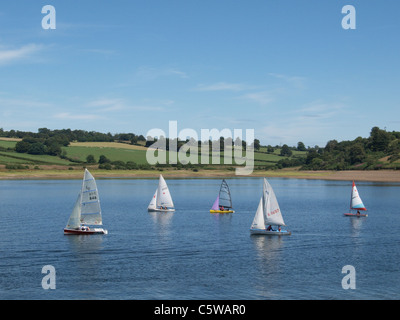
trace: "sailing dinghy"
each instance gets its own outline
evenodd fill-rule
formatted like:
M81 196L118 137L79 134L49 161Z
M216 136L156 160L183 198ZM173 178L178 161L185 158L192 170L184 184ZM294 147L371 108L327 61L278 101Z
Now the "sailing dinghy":
M64 235L79 235L102 234L106 234L109 232L102 228L89 227L88 225L93 225L97 226L102 225L102 219L100 203L97 186L94 178L86 168L85 170L83 181L81 190L79 194L72 212L64 231Z
M365 211L367 210L362 201L360 197L356 186L354 182L353 180L350 205L350 210L357 210L357 213L346 213L343 215L348 216L364 217L369 216L365 213L360 213L360 211Z
M220 189L219 193L211 209L210 208L210 213L233 213L235 212L232 207L232 203L230 191L227 183L226 182L224 178L223 180Z
M274 192L271 186L264 177L263 189L263 193L260 200L253 222L250 229L250 234L269 235L289 235L292 233L290 231L280 228L285 225L280 208Z
M148 211L153 212L171 212L175 211L175 210L171 195L166 182L161 174L160 174L158 186L148 207Z

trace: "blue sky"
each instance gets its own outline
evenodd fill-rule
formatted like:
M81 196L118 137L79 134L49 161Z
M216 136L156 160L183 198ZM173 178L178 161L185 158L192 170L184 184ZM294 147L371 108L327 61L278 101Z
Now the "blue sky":
M150 129L159 128L168 132L168 120L178 120L178 129L191 128L200 133L200 129L254 129L262 144L281 144L296 145L299 140L307 146L324 146L329 139L352 140L359 136L368 137L372 126L398 131L400 127L400 36L400 2L395 0L349 0L345 1L295 0L206 0L98 1L15 0L0 3L0 128L36 132L38 128L61 129L66 128L115 133L128 132L145 135ZM56 30L42 30L42 7L49 4L56 8ZM356 30L342 29L342 7L349 4L356 8Z

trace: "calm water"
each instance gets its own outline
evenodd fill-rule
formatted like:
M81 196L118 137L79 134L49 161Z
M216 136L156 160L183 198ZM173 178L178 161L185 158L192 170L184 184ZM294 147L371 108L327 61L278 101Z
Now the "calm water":
M348 210L351 182L289 179L269 179L276 193L285 221L292 233L289 237L250 236L249 231L261 194L262 179L255 178L228 179L236 213L227 215L213 215L208 212L219 190L220 180L208 179L167 180L177 211L173 213L147 213L147 206L157 186L158 180L131 180L115 179L97 180L103 212L104 227L109 231L109 235L81 236L63 236L63 229L69 217L81 185L81 181L0 181L0 299L329 299L400 299L400 236L400 210L399 206L400 184L358 182L357 187L370 215L366 218L351 218L342 216ZM56 270L56 290L43 290L41 283L44 276L41 272L44 265L52 265ZM344 265L353 265L356 270L356 290L344 290L341 284L344 276L341 272Z

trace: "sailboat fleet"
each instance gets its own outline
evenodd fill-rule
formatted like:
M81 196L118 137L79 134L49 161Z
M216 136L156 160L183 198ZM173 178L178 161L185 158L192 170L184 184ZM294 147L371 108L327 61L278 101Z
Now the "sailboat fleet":
M102 234L108 234L107 230L98 227L102 225L102 215L98 190L95 179L89 171L85 169L82 185L73 209L64 231L64 235L79 235ZM250 235L291 235L291 231L287 230L274 190L265 177L264 179L261 197L250 229ZM175 207L167 183L161 174L160 174L157 188L148 206L148 212L175 212ZM209 213L234 213L230 191L227 183L224 178L221 184L219 193ZM344 216L357 216L355 217L368 216L365 213L361 214L360 211L367 211L360 197L356 186L353 180L350 205L350 210L356 210L358 213L345 213Z

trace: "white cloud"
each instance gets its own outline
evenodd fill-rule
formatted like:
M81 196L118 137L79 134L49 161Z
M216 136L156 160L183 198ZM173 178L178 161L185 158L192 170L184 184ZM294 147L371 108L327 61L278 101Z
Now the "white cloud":
M41 50L42 50L43 46L35 44L29 44L17 49L8 49L0 48L0 65L4 65L23 59L29 58L35 53Z
M272 73L267 74L278 79L281 79L288 83L292 84L295 87L299 89L304 89L305 87L305 83L307 79L305 77L297 76L290 76L282 74Z
M255 92L246 94L241 96L240 98L243 99L251 101L251 102L255 102L259 104L264 106L274 101L274 98L272 93L268 91L262 91L260 92Z
M185 79L190 77L184 72L175 68L168 67L164 68L156 68L144 66L141 67L139 67L135 74L135 78L136 78L142 81L149 81L154 80L161 77L170 76L177 76L180 78Z
M92 114L71 114L67 112L63 112L65 113L59 113L54 115L53 117L57 119L61 119L78 120L94 120L102 118L98 115Z
M242 91L247 90L255 88L244 84L236 83L219 82L214 84L208 85L199 84L195 89L197 91Z

